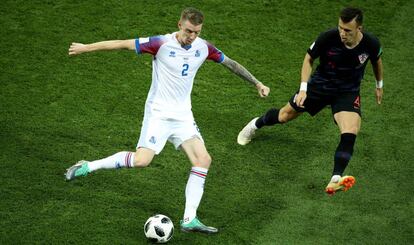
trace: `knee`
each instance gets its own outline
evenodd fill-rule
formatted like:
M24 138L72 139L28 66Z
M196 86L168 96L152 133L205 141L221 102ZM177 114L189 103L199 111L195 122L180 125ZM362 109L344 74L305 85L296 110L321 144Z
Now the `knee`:
M342 126L341 133L341 134L348 133L350 133L356 135L359 133L360 129L360 128L359 124L354 123L352 124L347 125L343 127Z
M279 119L278 119L281 124L285 123L289 121L288 118L289 120L289 115L286 111L282 111L282 109L279 114Z
M193 163L194 166L209 169L209 168L211 164L212 160L211 156L207 153L206 154L200 155L196 157L196 162Z
M289 111L282 108L280 111L279 116L279 122L282 124L286 123L292 119L293 118L292 113L289 112Z
M354 134L357 135L359 133L360 129L358 126L350 126L352 127L348 127L342 130L341 134L348 133Z
M146 167L150 164L152 159L141 157L137 156L137 154L135 154L134 161L134 167Z

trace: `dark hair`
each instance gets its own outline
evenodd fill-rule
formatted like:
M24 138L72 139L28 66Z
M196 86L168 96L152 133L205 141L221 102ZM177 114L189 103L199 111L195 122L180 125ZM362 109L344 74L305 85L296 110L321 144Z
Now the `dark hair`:
M181 14L181 21L185 21L186 20L190 21L191 24L195 25L199 25L203 23L204 17L203 13L195 8L189 7L185 9L184 9Z
M340 13L340 19L345 23L351 22L354 18L355 19L357 24L360 25L362 25L363 19L363 14L362 10L352 7L347 7L343 9L342 10Z

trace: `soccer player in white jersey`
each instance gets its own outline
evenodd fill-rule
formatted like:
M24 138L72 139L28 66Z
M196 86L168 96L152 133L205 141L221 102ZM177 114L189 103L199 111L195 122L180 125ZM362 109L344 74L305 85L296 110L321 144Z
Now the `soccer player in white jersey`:
M203 194L205 179L211 163L211 158L204 144L202 137L197 128L191 109L191 92L195 76L199 68L206 59L212 60L223 65L256 87L261 97L269 95L269 88L260 82L240 64L226 56L222 52L206 41L199 37L204 17L201 12L193 8L185 8L178 23L179 31L171 34L135 39L106 41L89 44L72 43L69 49L69 55L76 55L87 52L102 50L110 50L123 49L132 50L139 54L150 53L153 57L152 84L146 101L144 117L136 152L123 151L103 159L92 161L81 160L66 171L66 180L71 180L80 176L85 176L89 173L99 169L109 169L125 167L145 167L149 165L154 157L161 152L167 141L173 143L176 148L183 150L193 165L191 169L185 192L186 199L184 216L181 222L181 230L188 232L200 232L210 234L219 232L216 228L204 225L195 215Z

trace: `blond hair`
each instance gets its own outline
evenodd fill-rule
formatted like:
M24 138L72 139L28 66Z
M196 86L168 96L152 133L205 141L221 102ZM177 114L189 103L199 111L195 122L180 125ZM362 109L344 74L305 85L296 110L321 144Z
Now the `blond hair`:
M195 25L199 25L203 23L204 17L203 13L195 8L189 7L185 9L184 9L181 14L181 21L186 21L186 20L190 21L191 24Z

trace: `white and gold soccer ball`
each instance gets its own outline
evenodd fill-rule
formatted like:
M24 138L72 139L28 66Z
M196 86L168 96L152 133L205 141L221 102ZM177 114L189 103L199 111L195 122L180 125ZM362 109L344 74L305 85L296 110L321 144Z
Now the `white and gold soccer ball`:
M164 215L160 214L156 214L148 219L145 224L144 227L144 232L146 237L153 242L160 243L165 243L169 241L172 237L174 232L174 227L173 223L170 218Z

